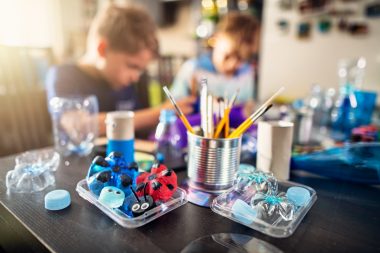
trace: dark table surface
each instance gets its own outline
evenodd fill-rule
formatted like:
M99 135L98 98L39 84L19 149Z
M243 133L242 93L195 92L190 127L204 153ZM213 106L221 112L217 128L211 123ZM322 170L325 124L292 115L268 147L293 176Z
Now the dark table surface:
M213 234L224 233L234 233L252 236L272 244L284 252L380 252L380 237L378 232L380 228L380 189L376 187L350 183L322 178L303 173L292 173L290 180L310 186L316 190L318 198L293 235L283 239L273 238L234 222L215 213L208 209L188 203L169 213L137 229L127 229L120 226L104 214L96 207L80 197L75 190L77 182L85 177L91 158L84 158L72 157L61 159L61 164L56 173L56 184L38 193L19 194L7 192L5 182L6 172L14 167L14 156L0 158L0 252L16 251L33 252L53 251L58 252L179 252L190 243L198 238ZM44 209L44 195L54 189L67 189L71 194L72 202L70 208L57 212L52 212ZM180 181L186 177L186 170L176 171Z

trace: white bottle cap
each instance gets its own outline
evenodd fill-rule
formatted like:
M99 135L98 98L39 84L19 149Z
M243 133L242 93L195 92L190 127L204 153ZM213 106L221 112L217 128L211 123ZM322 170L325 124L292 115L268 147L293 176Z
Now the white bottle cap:
M106 123L106 133L107 139L112 140L127 140L134 139L134 112L132 111L113 111L115 112L110 112L106 114L105 125Z

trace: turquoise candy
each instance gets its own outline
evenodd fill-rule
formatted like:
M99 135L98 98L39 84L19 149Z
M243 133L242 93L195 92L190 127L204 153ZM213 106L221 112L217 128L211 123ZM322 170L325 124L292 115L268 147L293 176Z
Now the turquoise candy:
M47 210L58 211L56 210L61 210L69 206L71 202L70 194L68 191L64 190L55 190L50 192L45 195L45 207Z
M288 199L292 201L295 205L299 206L303 206L307 204L309 202L310 198L310 192L306 189L302 187L290 187L287 191L286 195Z
M244 201L240 199L237 199L233 205L231 211L232 215L240 221L245 224L251 224L253 221L257 216L257 211Z
M125 199L125 195L123 191L120 189L116 187L110 186L105 186L101 191L98 201L104 205L110 208L117 208L123 205L124 199Z

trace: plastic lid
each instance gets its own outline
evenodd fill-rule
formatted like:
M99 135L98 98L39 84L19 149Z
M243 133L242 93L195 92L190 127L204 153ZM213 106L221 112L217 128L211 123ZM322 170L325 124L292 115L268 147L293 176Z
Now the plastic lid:
M160 111L160 116L159 118L160 122L168 123L172 122L176 120L176 116L174 111L173 110L165 109Z
M55 211L57 210L61 210L69 206L71 203L70 193L66 190L55 190L50 192L45 195L45 207L46 209Z
M286 195L288 199L292 201L298 206L303 206L307 204L311 198L310 193L308 190L302 187L298 187L294 186L288 189Z

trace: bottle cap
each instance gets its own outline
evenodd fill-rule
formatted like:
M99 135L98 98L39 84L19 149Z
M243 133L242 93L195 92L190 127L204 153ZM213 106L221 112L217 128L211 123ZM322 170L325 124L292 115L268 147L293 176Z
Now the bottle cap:
M45 195L45 208L52 211L61 210L69 206L71 202L70 193L66 190L53 190Z
M287 191L286 195L288 199L292 201L298 206L303 206L307 204L311 198L310 193L308 190L302 187L290 187Z
M172 110L166 109L164 109L160 111L160 119L159 117L160 122L163 122L168 123L172 122L176 120L176 116L174 111Z
M106 127L106 135L108 140L129 140L134 139L134 112L130 111L116 111L112 112L107 112L105 121Z

